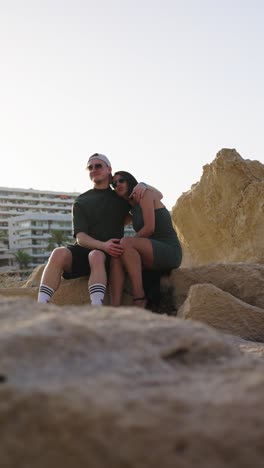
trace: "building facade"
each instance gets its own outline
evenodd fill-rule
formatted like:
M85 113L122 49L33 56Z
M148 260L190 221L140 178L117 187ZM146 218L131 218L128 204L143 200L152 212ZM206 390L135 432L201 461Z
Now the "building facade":
M0 187L0 267L12 266L14 262L14 258L13 251L22 249L23 242L28 248L23 250L31 249L25 238L20 242L17 237L19 232L24 232L20 225L13 222L13 218L17 218L30 213L27 220L22 218L21 223L29 223L32 228L38 223L43 223L43 226L50 226L53 230L57 220L58 229L64 228L65 232L71 232L71 212L73 201L80 194L75 192L70 193L27 189ZM31 245L37 245L32 242L41 240L32 237ZM9 239L9 224L11 232L11 242ZM37 247L32 247L32 253L37 251ZM42 249L44 244L44 234L43 236ZM47 219L44 219L43 215L47 215ZM66 226L59 223L68 223ZM44 228L45 233L47 237L47 232ZM63 215L63 219L58 218ZM38 234L31 234L34 236Z
M56 246L58 246L52 236L53 231L59 231L64 234L64 239L67 239L69 243L73 243L72 231L71 214L45 214L28 212L20 216L10 218L8 222L9 234L9 249L13 252L18 250L22 250L28 254L31 259L30 266L34 267L41 264L46 263L52 249Z
M134 237L136 233L135 232L133 228L133 227L132 223L125 225L124 232L124 236L127 237Z

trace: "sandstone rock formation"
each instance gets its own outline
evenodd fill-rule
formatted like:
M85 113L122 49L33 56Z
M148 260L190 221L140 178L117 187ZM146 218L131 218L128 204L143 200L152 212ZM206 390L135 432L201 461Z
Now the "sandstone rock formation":
M199 284L191 286L187 299L178 311L178 317L189 319L197 320L212 326L226 333L230 333L248 340L259 341L264 342L264 308L262 309L248 304L210 284Z
M191 286L197 284L209 283L231 294L237 298L247 303L264 309L264 265L236 263L228 264L215 264L203 265L191 268L181 268L177 270L173 270L168 278L164 278L163 283L164 289L172 287L174 292L174 302L176 311L181 306L187 297Z
M177 201L172 211L172 217L182 243L185 256L184 266L191 266L219 262L223 263L232 262L241 262L264 263L264 165L257 161L245 160L233 149L222 149L211 164L204 165L203 174L199 182L192 186L191 190L183 194Z
M163 468L181 467L188 468L245 468L249 467L262 468L264 452L263 441L264 413L262 409L264 401L263 390L264 380L263 345L249 342L220 333L207 326L198 323L150 313L136 308L100 308L85 306L60 308L54 305L39 305L28 299L1 298L0 357L0 454L1 466L8 468L87 468L122 468L126 467Z

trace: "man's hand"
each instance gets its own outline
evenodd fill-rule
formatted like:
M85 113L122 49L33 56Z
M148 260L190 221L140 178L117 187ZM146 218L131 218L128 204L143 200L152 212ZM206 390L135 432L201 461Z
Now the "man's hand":
M118 257L122 255L124 250L122 246L120 244L120 239L110 239L104 243L105 247L104 249L106 253L113 257Z
M138 203L139 203L140 199L143 197L146 190L147 189L147 185L143 183L138 183L134 188L132 191L131 196L130 194L129 198L132 199Z

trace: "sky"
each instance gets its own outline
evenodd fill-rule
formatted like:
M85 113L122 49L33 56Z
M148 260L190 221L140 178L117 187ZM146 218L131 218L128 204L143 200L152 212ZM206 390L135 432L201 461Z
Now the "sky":
M200 179L204 165L212 162L221 148L235 148L243 158L264 161L263 115L264 105L264 0L25 0L0 0L0 186L11 187L83 192L92 187L85 167L89 156L95 152L106 154L112 162L113 170L127 170L139 180L155 186L163 193L166 206L171 209L180 195Z

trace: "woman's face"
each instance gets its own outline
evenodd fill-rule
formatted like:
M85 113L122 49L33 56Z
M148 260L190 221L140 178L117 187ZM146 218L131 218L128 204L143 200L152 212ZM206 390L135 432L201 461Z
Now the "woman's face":
M113 176L113 178L112 185L114 189L118 196L125 198L127 195L128 190L128 186L127 182L123 176L119 174L117 174Z

